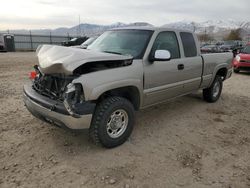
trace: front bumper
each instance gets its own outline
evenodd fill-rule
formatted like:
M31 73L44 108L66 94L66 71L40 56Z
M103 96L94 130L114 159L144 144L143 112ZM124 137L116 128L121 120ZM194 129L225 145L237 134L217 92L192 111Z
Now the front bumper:
M70 129L86 129L90 127L93 112L94 112L95 105L93 104L88 104L86 109L86 113L78 118L73 117L69 114L63 104L59 102L57 102L39 94L30 86L29 85L25 85L23 89L23 93L24 101L26 108L36 117L42 120L56 125L62 127L66 127Z
M239 62L241 63L234 64L234 69L243 70L250 71L250 63L243 63Z
M234 69L243 70L250 71L250 62L239 62L235 60L234 61L233 63Z

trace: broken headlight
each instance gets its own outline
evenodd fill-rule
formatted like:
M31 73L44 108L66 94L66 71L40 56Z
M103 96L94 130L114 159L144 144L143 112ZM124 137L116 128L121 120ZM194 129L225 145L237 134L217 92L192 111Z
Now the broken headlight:
M64 104L67 110L70 114L71 115L75 117L79 117L78 110L77 110L80 105L84 102L84 93L81 84L77 83L75 84L71 83L66 86L66 91L64 93Z

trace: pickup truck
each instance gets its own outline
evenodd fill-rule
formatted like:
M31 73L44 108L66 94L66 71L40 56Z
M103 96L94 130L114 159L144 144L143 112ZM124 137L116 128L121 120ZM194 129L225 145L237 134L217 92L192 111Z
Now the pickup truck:
M205 101L212 103L217 101L222 93L223 81L232 75L232 65L233 53L206 54L201 55L197 38L194 34L188 31L162 28L134 27L110 30L98 37L86 50L49 45L39 46L36 52L40 64L34 66L35 71L29 73L32 83L24 86L24 101L27 108L32 114L38 118L56 125L76 130L88 128L90 137L94 142L108 148L115 147L125 142L132 132L135 121L135 111L152 106L173 98L189 94L199 89L203 90L203 97Z

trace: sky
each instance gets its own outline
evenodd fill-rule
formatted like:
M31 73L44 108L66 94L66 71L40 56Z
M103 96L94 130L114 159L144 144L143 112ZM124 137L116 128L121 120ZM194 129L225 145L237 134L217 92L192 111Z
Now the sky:
M128 23L137 22L147 22L152 24L158 26L173 22L186 20L198 22L210 20L215 20L232 19L238 21L250 21L250 4L249 0L206 0L208 1L200 0L0 0L0 30L15 29L54 29L60 27L73 27L79 23L79 15L80 17L81 23L89 23L106 25L118 22Z

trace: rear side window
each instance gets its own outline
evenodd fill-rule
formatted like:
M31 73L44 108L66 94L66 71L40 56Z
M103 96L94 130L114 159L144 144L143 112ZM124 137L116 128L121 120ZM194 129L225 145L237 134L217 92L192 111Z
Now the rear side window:
M180 34L184 50L185 57L193 57L197 56L197 50L195 41L193 35L190 33L185 32L181 32Z

